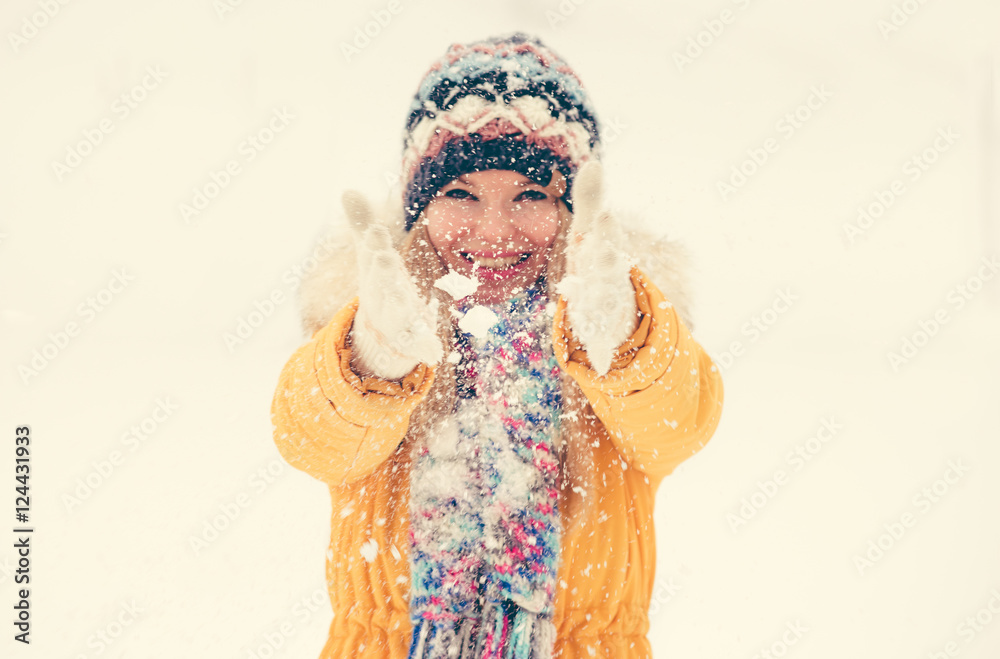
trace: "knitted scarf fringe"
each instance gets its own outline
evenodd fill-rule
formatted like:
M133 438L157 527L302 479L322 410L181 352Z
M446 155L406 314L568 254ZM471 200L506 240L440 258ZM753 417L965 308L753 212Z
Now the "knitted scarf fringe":
M554 625L550 619L523 609L510 602L492 604L483 611L482 625L478 619L468 618L458 622L446 620L425 620L414 626L408 659L551 659L556 633Z

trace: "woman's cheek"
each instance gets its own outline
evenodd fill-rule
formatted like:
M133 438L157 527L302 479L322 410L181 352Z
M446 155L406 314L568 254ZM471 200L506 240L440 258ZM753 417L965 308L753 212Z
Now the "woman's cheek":
M439 252L447 249L455 242L456 242L462 233L462 223L454 218L443 216L431 216L428 221L428 234L432 244Z
M553 243L558 232L558 217L554 220L550 220L536 221L525 227L523 232L535 246L542 248L548 247Z

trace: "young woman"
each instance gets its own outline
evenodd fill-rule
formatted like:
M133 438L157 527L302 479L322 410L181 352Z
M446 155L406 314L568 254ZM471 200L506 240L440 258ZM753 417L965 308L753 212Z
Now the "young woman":
M406 129L397 238L359 193L346 192L343 204L355 236L356 277L335 274L345 261L340 253L301 291L312 339L294 353L281 374L272 407L275 442L286 461L329 485L333 506L327 577L334 616L322 657L517 657L650 657L648 612L655 573L654 498L660 481L712 437L722 410L721 376L672 303L630 259L656 248L655 242L626 238L615 217L603 209L598 125L588 97L570 67L538 40L517 34L453 47L430 70L416 91ZM331 315L328 307L354 285L358 294Z

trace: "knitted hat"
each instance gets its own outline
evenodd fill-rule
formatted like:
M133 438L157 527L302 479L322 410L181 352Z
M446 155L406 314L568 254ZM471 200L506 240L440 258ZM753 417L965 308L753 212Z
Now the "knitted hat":
M546 187L557 169L565 177L567 185L562 198L569 205L572 177L582 163L598 155L600 140L595 114L590 99L573 70L541 41L519 32L506 37L488 39L468 44L453 44L444 56L430 67L413 99L406 125L402 174L406 227L408 231L440 188L465 173L494 169L513 170Z

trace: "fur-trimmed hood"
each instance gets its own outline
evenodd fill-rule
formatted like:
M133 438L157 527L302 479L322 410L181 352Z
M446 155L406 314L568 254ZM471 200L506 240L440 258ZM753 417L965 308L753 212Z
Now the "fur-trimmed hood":
M303 276L297 294L301 326L307 338L326 325L341 308L357 294L358 286L357 262L353 237L346 218L341 212L333 223L316 242L314 251L316 265ZM690 294L687 276L689 259L687 250L677 241L657 236L643 228L642 218L623 212L614 212L624 229L626 253L677 309L683 321L690 330L694 327L690 313ZM391 213L387 205L380 217L387 218L394 244L398 247L406 236L401 212Z

